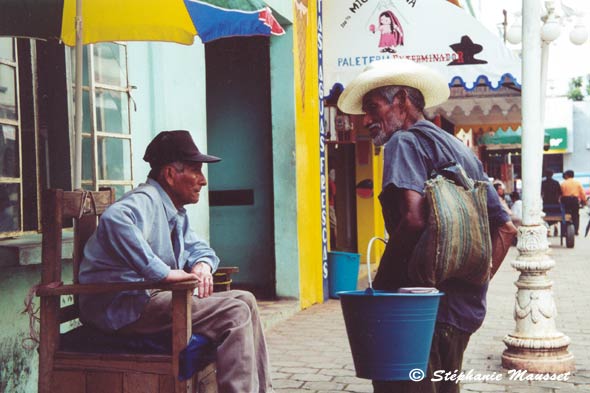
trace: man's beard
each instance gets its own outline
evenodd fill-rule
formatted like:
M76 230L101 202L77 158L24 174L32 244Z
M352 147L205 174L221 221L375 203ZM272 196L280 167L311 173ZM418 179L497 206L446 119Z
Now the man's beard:
M377 146L383 146L389 139L391 135L389 136L381 129L380 129L377 135L375 135L372 139L374 145Z
M369 126L369 130L374 146L379 147L385 145L394 133L387 134L379 123L374 123Z
M400 119L391 116L380 123L374 123L368 126L369 132L375 146L382 146L388 142L388 141L394 133L402 129L403 129L403 121ZM385 130L391 131L387 133Z

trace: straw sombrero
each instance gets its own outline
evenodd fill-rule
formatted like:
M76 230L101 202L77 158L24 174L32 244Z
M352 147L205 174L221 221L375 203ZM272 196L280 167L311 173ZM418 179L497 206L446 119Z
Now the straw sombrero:
M362 107L363 96L375 88L391 85L412 87L418 89L424 96L426 108L441 104L447 100L450 94L449 86L442 76L430 67L405 59L386 59L373 62L362 71L344 90L338 100L338 108L345 113L352 114L364 114Z

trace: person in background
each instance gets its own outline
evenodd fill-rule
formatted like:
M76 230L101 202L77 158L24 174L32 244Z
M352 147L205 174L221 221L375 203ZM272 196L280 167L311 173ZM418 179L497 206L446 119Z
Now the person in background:
M552 178L554 172L550 170L545 170L544 174L545 180L543 180L541 187L541 193L543 204L559 204L562 193L561 187L558 181Z
M511 193L511 198L513 202L511 209L511 217L512 221L516 227L519 227L522 223L522 201L520 197L520 194L516 191L515 191Z
M499 198L502 205L502 206L508 215L512 214L511 210L507 203L506 198L504 186L501 182L497 181L493 183L493 185Z
M543 208L544 212L548 213L555 209L554 205L559 205L562 193L560 185L558 181L552 178L554 172L548 169L544 171L544 179L541 186L541 194L543 202ZM547 235L551 237L551 226L553 229L553 236L558 236L558 230L559 222L555 223L545 223L548 227Z
M576 235L579 235L579 211L580 205L584 206L586 202L586 195L580 182L574 179L574 171L570 170L566 170L563 175L564 181L561 185L562 196L561 200L567 213L571 214L573 223L575 228Z

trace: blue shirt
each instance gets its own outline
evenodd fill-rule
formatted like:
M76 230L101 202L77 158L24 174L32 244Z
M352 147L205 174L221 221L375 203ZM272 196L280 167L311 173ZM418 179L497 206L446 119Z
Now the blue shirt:
M390 184L399 189L406 189L415 191L423 195L424 191L424 183L428 178L435 166L439 166L451 160L460 164L471 178L488 182L488 216L491 228L498 227L511 219L502 207L498 196L484 171L481 163L470 149L457 138L440 129L430 122L421 119L413 127L419 127L437 142L430 145L423 137L412 132L403 130L395 132L385 146L384 153L383 190ZM437 320L454 326L461 330L471 333L479 328L484 319L486 311L486 296L488 284L477 286L457 280L448 280L437 287L446 294L441 299ZM397 225L401 218L398 212L393 211L393 228ZM405 261L396 260L392 263L405 263Z
M412 132L400 131L394 133L384 148L383 190L390 183L399 188L412 190L424 195L424 183L429 177L433 169L433 163L438 166L452 160L461 165L472 179L487 182L487 196L488 216L491 226L498 227L511 219L504 210L493 186L489 181L489 177L484 172L482 164L472 151L456 137L440 129L430 122L425 120L421 120L415 123L414 127L419 127L428 133L430 137L436 141L436 145L428 145L435 157L430 157L430 153L423 148L424 139L418 140L419 136ZM446 157L450 153L453 157Z
M214 272L220 262L214 251L190 229L185 208L177 209L167 194L155 180L148 178L147 182L126 194L106 210L101 217L96 231L87 242L79 274L80 283L160 281L166 277L171 269L183 269L189 272L197 262L204 262L209 264ZM149 298L149 292L143 290L80 296L80 308L81 320L106 331L114 331L138 319Z

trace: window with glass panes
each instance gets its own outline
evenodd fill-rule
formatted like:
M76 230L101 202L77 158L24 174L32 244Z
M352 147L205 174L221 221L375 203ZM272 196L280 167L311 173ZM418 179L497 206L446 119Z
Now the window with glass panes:
M103 43L84 46L83 87L83 98L82 183L84 189L95 190L101 187L114 187L118 197L132 188L132 163L130 115L130 87L128 82L127 61L127 48L125 44L111 43Z
M20 126L18 84L18 70L15 39L0 36L0 234L5 235L21 231L22 223L21 205L22 181L20 167Z

